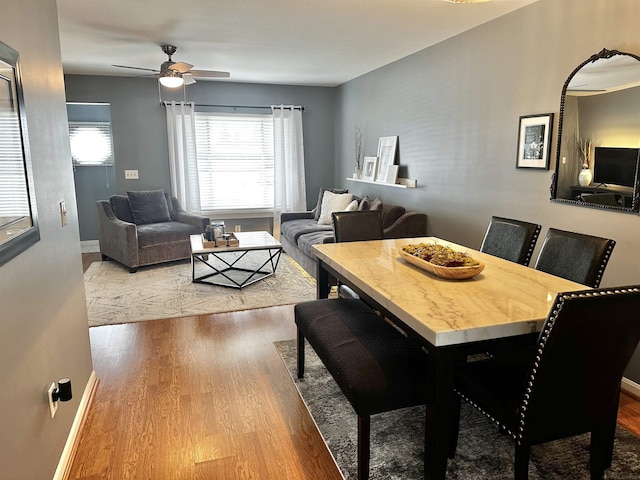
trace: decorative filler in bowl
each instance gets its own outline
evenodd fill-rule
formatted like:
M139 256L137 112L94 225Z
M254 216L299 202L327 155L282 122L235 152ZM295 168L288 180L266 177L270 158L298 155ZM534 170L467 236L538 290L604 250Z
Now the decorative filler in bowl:
M428 271L440 277L450 279L463 279L470 278L480 273L484 268L484 263L474 259L467 253L456 251L447 246L436 244L429 244L421 243L419 244L410 244L402 247L400 251L401 257L410 263L420 268Z

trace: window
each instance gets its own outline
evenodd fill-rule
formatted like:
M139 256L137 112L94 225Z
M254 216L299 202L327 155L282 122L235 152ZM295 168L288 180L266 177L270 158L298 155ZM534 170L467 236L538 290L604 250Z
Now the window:
M274 208L274 167L273 124L272 115L216 113L212 112L196 112L195 119L197 160L200 192L201 208L203 212L214 213L270 212Z
M80 166L113 165L113 154L111 136L111 129L110 122L81 122L69 121L70 145L73 165Z

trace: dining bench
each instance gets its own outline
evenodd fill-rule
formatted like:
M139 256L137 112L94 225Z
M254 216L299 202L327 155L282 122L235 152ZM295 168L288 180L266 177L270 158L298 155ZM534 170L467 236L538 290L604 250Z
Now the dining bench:
M297 327L297 375L301 380L304 376L305 348L305 339L307 340L347 398L358 417L357 457L358 480L367 480L369 473L370 441L370 417L375 414L427 403L428 391L427 353L359 299L340 298L318 300L297 304L294 308L295 320Z

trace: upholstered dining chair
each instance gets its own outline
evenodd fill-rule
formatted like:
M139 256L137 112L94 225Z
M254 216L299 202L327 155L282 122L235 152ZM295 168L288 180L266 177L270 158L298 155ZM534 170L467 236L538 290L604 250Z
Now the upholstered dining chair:
M492 216L491 221L486 232L481 246L480 251L486 253L523 265L528 266L541 229L541 225L536 224L524 221L494 216Z
M640 340L640 322L637 317L640 306L640 286L574 292L559 293L538 338L537 347L527 361L521 363L489 359L458 365L455 371L454 388L458 395L455 410L457 415L452 448L454 454L460 415L460 397L486 415L515 440L514 479L527 480L530 446L591 432L590 465L591 480L602 479L606 469L611 466L621 381L624 371Z
M383 239L383 234L381 210L366 210L364 211L334 212L332 216L335 240L337 242L344 242L374 240L378 240Z
M595 288L599 286L605 269L616 243L614 240L551 228L550 227L540 251L534 268L575 282Z
M381 210L364 210L366 211L332 212L332 217L334 229L335 242L345 242L375 240L383 239L383 232ZM338 293L341 298L359 298L357 294L351 289L344 285L338 285Z

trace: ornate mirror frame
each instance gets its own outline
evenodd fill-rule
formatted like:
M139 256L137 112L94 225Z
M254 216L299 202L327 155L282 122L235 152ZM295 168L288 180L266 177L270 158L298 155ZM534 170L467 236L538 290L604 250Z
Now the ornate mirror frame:
M40 240L27 131L27 127L19 66L19 53L0 41L0 212L0 265L4 264L21 253Z
M619 56L625 56L638 61L640 67L640 57L634 54L612 50L603 49L598 53L593 55L574 69L565 82L562 90L560 106L558 132L556 151L556 163L550 188L551 200L553 202L576 205L584 207L632 213L638 213L640 210L640 187L639 170L640 158L636 159L635 175L632 190L625 195L630 198L630 205L609 205L594 203L590 203L573 198L558 197L559 182L563 167L566 161L566 151L568 143L563 145L563 130L565 118L565 111L567 91L571 82L578 72L584 67L602 59L609 59ZM579 139L565 139L565 143L571 141L575 144ZM594 191L601 193L596 190L600 187L596 186ZM640 86L640 76L637 81ZM572 147L577 150L577 146ZM570 157L570 160L576 160Z

